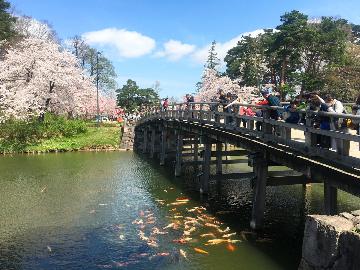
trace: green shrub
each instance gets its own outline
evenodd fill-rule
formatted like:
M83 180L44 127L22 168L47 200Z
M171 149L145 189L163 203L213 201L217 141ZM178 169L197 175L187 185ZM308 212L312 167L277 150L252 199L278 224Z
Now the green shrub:
M10 119L0 124L0 152L5 152L22 151L27 145L35 143L43 139L46 139L60 137L70 137L87 132L87 126L85 121L76 119L67 119L62 116L58 116L48 113L47 113L42 121L35 117L27 120Z

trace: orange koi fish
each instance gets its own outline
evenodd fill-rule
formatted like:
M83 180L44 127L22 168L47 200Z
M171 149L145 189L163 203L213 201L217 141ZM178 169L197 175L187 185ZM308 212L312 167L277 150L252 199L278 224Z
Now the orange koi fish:
M198 248L194 248L194 249L197 253L204 254L208 254L210 253L202 249Z
M225 238L228 238L234 235L236 235L236 232L232 233L226 234L221 237Z
M228 243L226 247L227 249L228 250L232 252L234 252L236 249L236 247L230 243Z
M224 239L210 239L212 240L208 240L208 243L204 245L215 245L220 244L226 242L228 242L228 240Z
M211 237L215 238L215 235L212 233L204 233L206 234L201 234L200 237Z

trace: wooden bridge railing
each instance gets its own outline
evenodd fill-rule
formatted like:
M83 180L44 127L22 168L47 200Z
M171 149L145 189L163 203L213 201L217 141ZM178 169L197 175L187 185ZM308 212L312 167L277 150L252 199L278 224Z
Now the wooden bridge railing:
M171 104L165 111L159 107L155 107L150 110L140 119L139 124L145 121L154 119L175 120L181 120L220 127L237 132L259 138L265 142L270 142L283 145L310 156L316 156L356 169L360 170L360 136L350 132L348 128L341 129L337 127L339 120L344 121L348 119L358 123L360 122L360 116L348 114L342 114L326 112L319 112L308 110L298 110L301 119L305 119L305 123L291 124L284 121L270 118L270 110L276 110L282 113L285 109L281 107L264 106L248 104L243 104L233 105L231 114L224 109L224 105L213 102L203 103L196 102L192 103L179 103ZM313 120L315 116L326 117L330 118L330 130L325 130L313 127ZM249 107L262 111L262 117L255 116L239 115L240 106ZM328 136L332 142L336 149L330 150L328 148L320 147L317 142L319 136ZM257 128L261 125L261 129ZM355 148L350 150L351 147Z

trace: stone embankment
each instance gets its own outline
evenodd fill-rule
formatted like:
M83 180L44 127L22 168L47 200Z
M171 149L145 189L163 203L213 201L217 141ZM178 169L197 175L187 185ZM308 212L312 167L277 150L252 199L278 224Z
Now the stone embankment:
M304 236L302 250L302 258L300 263L299 270L356 270L360 269L360 210L349 213L342 213L337 216L313 215L308 216L305 226Z
M130 121L126 121L126 122L124 125L122 133L122 137L120 145L120 149L131 150L133 149L134 139L135 134L134 131L136 123L136 121L132 120L128 120Z

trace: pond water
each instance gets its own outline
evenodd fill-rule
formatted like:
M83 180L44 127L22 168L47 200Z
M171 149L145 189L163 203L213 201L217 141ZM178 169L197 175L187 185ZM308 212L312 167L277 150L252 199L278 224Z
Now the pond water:
M99 152L95 153L73 153L38 155L21 155L1 157L0 168L0 269L223 269L297 269L301 254L302 235L306 213L322 213L322 185L302 186L268 187L264 231L256 234L249 229L251 206L251 191L249 182L231 180L211 186L212 194L207 198L202 198L194 189L194 172L188 171L183 178L175 178L169 166L161 167L131 152ZM359 209L359 199L340 192L339 211ZM237 171L239 167L229 166L227 171ZM214 245L207 244L221 242L213 239L231 239ZM251 170L244 165L242 171Z

